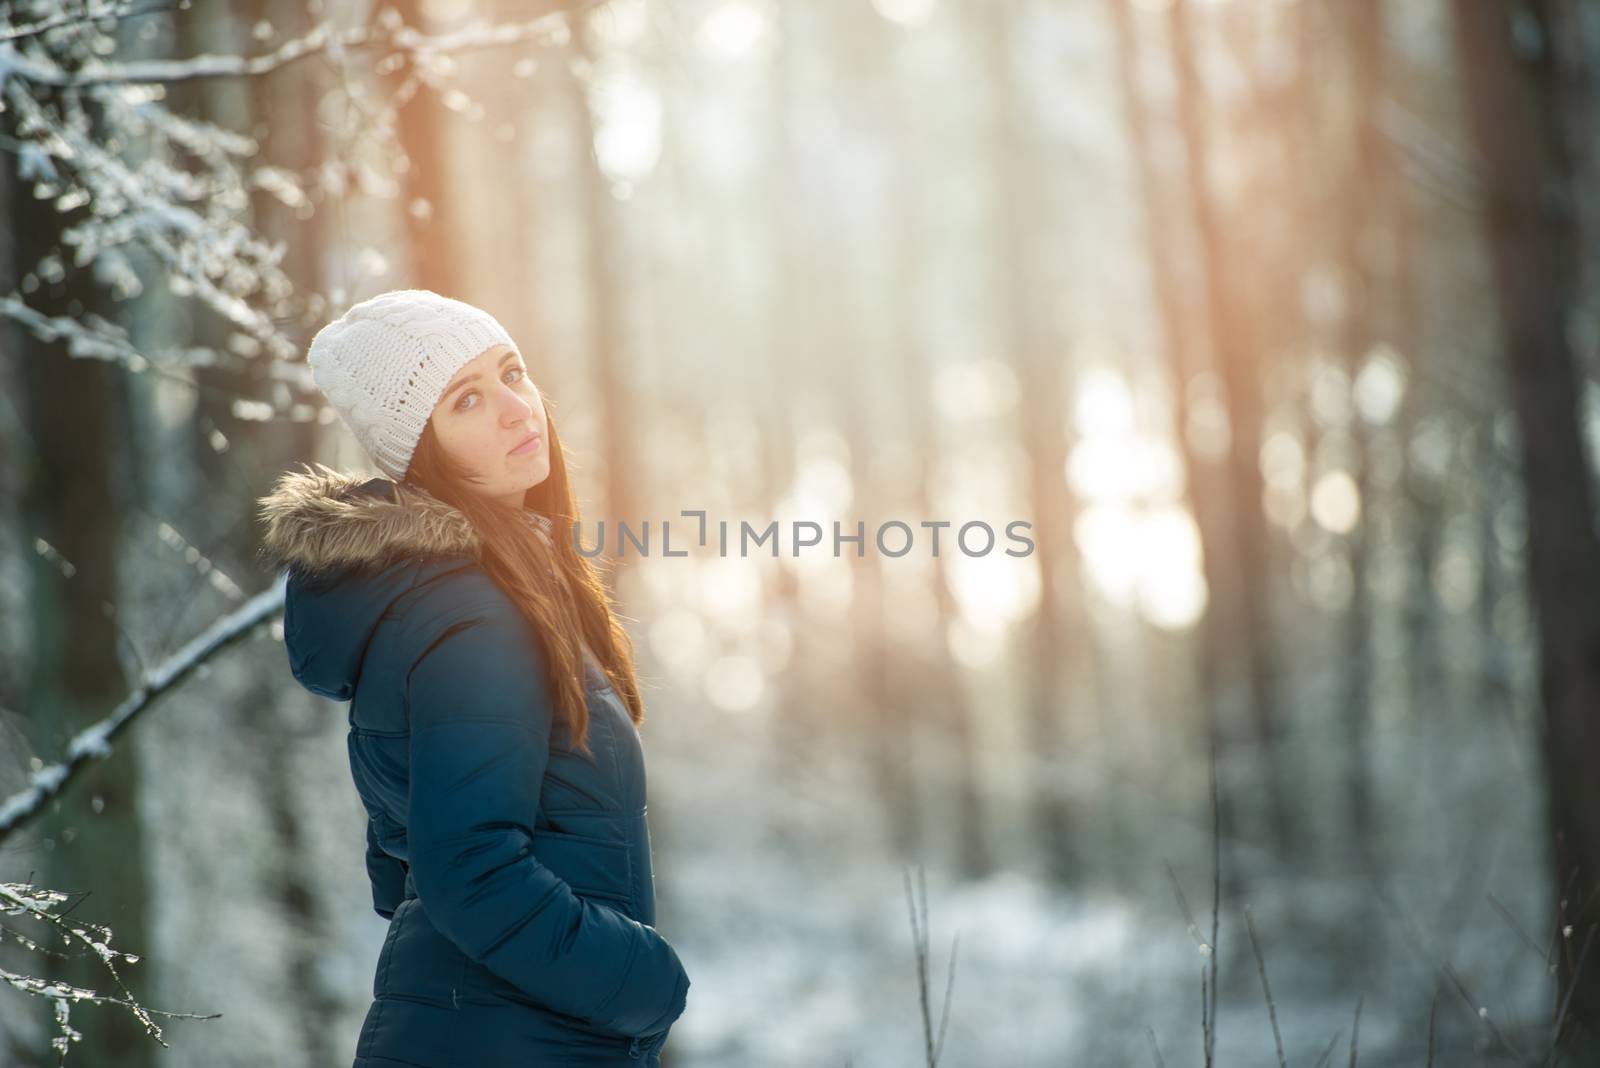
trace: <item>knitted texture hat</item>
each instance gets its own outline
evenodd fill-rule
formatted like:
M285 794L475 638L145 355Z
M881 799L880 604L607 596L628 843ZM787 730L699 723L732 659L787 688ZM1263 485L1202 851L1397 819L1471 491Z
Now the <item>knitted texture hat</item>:
M314 381L381 471L397 480L402 480L423 430L447 384L464 365L497 343L516 348L508 332L492 315L469 304L421 288L385 292L351 306L341 317L325 325L313 338L307 355Z

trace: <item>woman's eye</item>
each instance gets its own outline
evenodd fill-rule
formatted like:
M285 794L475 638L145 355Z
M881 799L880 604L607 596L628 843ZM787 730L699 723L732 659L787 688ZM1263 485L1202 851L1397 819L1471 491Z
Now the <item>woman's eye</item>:
M454 409L458 411L462 411L469 410L469 406L465 403L468 398L476 395L476 391L469 390L462 393L455 404ZM518 367L512 367L507 369L506 374L515 374L522 377L526 376L525 369ZM505 373L501 377L505 379Z

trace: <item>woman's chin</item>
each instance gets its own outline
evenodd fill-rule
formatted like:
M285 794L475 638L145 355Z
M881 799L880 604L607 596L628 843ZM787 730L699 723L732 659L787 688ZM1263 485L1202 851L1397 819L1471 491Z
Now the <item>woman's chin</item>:
M526 491L544 482L549 476L549 463L541 457L536 456L531 458L536 462L530 465L518 465L520 470L514 469L508 480L511 484L513 491L519 490Z

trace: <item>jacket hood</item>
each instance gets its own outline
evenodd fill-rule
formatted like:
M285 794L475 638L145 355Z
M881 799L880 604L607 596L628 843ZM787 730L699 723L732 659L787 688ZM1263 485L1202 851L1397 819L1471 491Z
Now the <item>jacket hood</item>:
M480 539L462 512L413 486L378 477L369 478L342 473L316 463L280 475L272 492L259 500L259 514L265 527L260 557L271 566L323 577L338 573L379 570L396 559L414 555L475 555Z
M258 514L265 528L259 558L274 569L288 568L283 632L294 677L311 692L343 702L353 695L366 648L381 618L395 599L437 575L475 562L480 542L469 520L460 511L417 488L390 480L342 473L316 463L280 475L272 492L258 500Z

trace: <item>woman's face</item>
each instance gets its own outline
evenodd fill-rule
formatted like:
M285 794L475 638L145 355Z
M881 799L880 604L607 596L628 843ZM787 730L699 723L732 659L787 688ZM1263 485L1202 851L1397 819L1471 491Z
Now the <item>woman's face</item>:
M520 507L525 491L548 478L550 467L546 418L542 399L516 349L498 343L477 356L457 373L445 390L429 418L438 442L448 456L470 468L481 481L467 484L475 492ZM535 440L525 445L531 434Z

